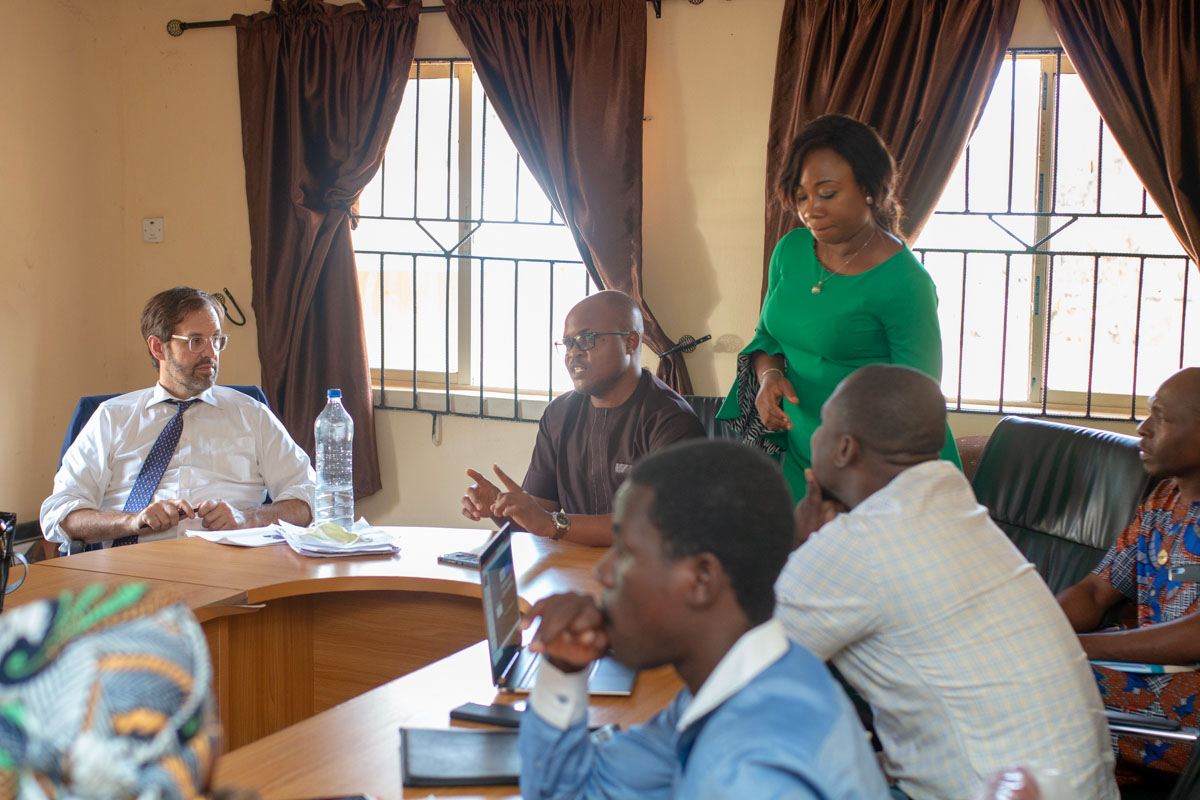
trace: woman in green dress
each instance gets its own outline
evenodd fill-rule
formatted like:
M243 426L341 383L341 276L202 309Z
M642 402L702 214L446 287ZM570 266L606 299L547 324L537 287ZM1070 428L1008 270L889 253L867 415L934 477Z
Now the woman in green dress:
M791 145L777 189L783 203L798 214L803 226L786 234L776 246L769 266L768 287L754 338L738 357L738 377L717 417L729 420L748 442L783 455L783 470L796 502L806 495L804 470L811 465L810 436L819 424L821 406L841 380L865 363L907 364L941 380L942 350L934 282L899 235L900 207L894 195L895 161L876 132L866 124L842 115L824 115L807 124ZM949 428L942 457L961 465Z

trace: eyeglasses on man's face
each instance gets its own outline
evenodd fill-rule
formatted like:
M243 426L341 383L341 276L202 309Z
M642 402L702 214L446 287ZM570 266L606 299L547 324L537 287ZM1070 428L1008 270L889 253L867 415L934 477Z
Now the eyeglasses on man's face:
M186 341L189 349L192 353L202 352L208 344L212 345L214 351L219 352L223 350L227 345L229 340L229 336L225 334L217 334L210 337L199 335L186 336L180 335L173 335L169 338Z
M565 354L575 347L584 352L594 349L597 337L608 335L630 335L633 331L611 331L609 332L588 332L576 337L564 337L560 340L556 340L554 344L556 348L561 354Z

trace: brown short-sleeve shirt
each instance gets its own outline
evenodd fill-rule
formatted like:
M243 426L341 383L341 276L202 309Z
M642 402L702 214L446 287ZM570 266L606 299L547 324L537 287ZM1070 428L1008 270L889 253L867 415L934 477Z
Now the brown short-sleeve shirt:
M531 495L555 502L569 514L611 514L614 495L636 461L644 455L682 440L706 437L705 430L689 405L681 396L644 368L637 388L626 402L616 408L595 408L587 395L570 391L553 400L542 415L530 464L522 488Z

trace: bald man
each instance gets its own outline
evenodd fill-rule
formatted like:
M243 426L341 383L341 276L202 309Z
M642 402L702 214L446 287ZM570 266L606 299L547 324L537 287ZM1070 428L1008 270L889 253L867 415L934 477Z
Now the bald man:
M574 306L565 319L563 339L556 341L575 387L552 401L543 413L531 461L522 485L515 482L497 465L493 465L499 487L473 468L466 471L474 481L462 499L462 514L473 521L489 518L498 526L509 520L535 535L599 546L611 544L611 514L615 493L639 457L685 439L705 437L704 429L687 401L639 364L644 322L635 301L623 292L608 290L591 295Z
M1197 612L1200 593L1200 369L1190 368L1173 374L1150 399L1149 415L1138 427L1142 460L1149 475L1162 481L1140 506L1133 522L1125 529L1091 574L1058 597L1089 659L1160 664L1188 664L1200 662L1200 616ZM1173 719L1189 727L1200 725L1200 673L1190 672L1173 675L1139 675L1097 666L1095 672L1106 706ZM1127 737L1117 738L1121 763L1137 765L1153 772L1177 774L1185 767L1191 746ZM1131 630L1096 632L1108 610L1126 598L1137 605L1137 626ZM1184 568L1184 574L1170 574L1174 568Z
M810 438L813 457L806 496L796 511L797 537L805 542L793 552L776 585L777 614L791 638L834 665L871 707L887 774L901 794L913 798L962 798L972 796L989 776L1005 767L1027 765L1056 769L1069 781L1072 798L1116 798L1112 754L1104 712L1082 649L1047 586L976 501L968 481L952 463L937 459L945 436L946 407L938 384L916 369L878 363L861 368L842 381L821 409L821 424Z

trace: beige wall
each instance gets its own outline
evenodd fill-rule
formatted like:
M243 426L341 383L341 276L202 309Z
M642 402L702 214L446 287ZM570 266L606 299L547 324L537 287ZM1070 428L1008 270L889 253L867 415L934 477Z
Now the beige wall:
M174 39L164 33L166 19L203 20L267 9L262 0L125 0L104 4L84 0L26 4L0 31L0 105L9 124L0 127L0 169L6 190L0 200L5 323L0 365L12 388L0 399L0 506L30 520L50 488L63 430L78 395L134 389L153 379L137 336L137 316L144 299L156 290L185 282L213 292L229 287L251 318L222 357L222 382L258 382L259 369L250 301L249 253L233 30L196 30ZM644 233L646 296L669 334L714 335L688 359L697 393L721 393L733 376L734 355L751 332L757 312L762 241L764 155L771 82L782 0L709 0L700 6L666 0L662 20L650 13L646 99ZM516 476L524 473L536 425L441 417L435 438L428 414L383 410L377 422L385 490L360 504L360 511L378 523L457 524L464 467L499 463ZM442 14L423 15L417 50L421 57L466 55ZM1014 44L1039 45L1054 42L1038 0L1024 1ZM141 218L165 217L165 243L141 242ZM989 431L995 417L975 416L953 422L962 434Z
M97 3L80 1L23 4L19 13L8 13L0 32L0 186L0 284L3 300L0 369L6 387L0 398L0 507L31 520L48 490L63 432L74 400L86 386L98 391L119 389L125 382L128 319L120 319L124 277L121 262L122 189L121 134L121 64L117 25Z
M0 351L0 370L11 387L0 401L0 508L17 511L20 520L32 520L50 488L65 427L79 395L130 390L154 380L144 348L139 345L138 314L147 296L161 288L184 283L215 291L227 286L249 310L248 236L241 155L234 38L231 30L195 32L178 39L166 35L163 3L143 0L102 3L87 0L25 4L0 30L0 103L6 123L0 127L0 241L6 243L0 265L5 325ZM259 382L253 324L235 332L237 343L222 361L222 379L229 382ZM201 19L267 8L265 3L246 0L182 0L169 6L182 19ZM165 243L141 242L141 218L165 216Z
M120 27L123 78L120 95L124 122L121 139L124 209L120 231L125 277L120 314L132 323L135 338L139 334L135 323L147 298L156 291L176 285L191 285L212 293L229 289L249 318L246 327L225 326L233 341L221 358L222 383L260 383L254 318L250 310L249 235L242 156L234 29L193 30L177 38L165 33L165 24L172 16L186 21L228 18L233 12L252 13L269 8L262 0L175 0L166 6L159 0L121 0ZM127 348L126 390L153 382L154 372L144 353ZM164 242L153 245L143 242L141 220L147 217L164 217Z
M1010 43L1010 47L1059 47L1059 41L1047 14L1042 0L1021 0Z
M696 394L725 394L736 369L736 355L752 335L758 312L762 269L765 169L765 154L776 47L783 2L740 2L665 6L663 19L649 21L645 125L643 238L646 296L669 336L712 334L714 338L686 358ZM652 367L658 359L652 357L645 362Z

